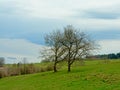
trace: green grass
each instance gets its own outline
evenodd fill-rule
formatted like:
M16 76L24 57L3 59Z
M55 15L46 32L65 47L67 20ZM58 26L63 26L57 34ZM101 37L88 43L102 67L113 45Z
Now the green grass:
M79 65L78 62L73 65L71 69L72 71L69 73L68 74L66 66L62 64L64 68L60 69L59 72L55 73L51 72L46 72L34 74L25 75L10 77L8 77L0 79L0 90L120 90L120 62L119 60L116 60L105 63L105 61L87 61L85 62L85 66L77 66Z

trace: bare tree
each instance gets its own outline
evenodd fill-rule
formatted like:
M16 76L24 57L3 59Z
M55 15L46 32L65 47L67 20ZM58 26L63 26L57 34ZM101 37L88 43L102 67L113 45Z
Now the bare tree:
M27 58L25 57L21 58L23 59L24 70L24 74L26 74L26 70Z
M71 70L71 66L75 60L79 59L84 57L90 53L90 51L94 49L94 45L92 41L90 40L89 39L86 34L75 29L73 26L69 25L68 26L64 28L64 34L61 40L60 41L62 44L66 49L67 57L65 59L67 60L68 64L68 72L72 71Z
M0 67L4 67L3 66L5 62L5 58L4 57L0 57Z
M74 26L69 25L68 26L64 28L64 32L62 32L58 30L48 34L48 35L45 36L45 39L46 43L49 47L48 51L47 49L46 51L47 55L46 53L48 59L51 59L51 61L54 61L54 72L58 71L57 70L56 67L57 63L63 60L66 60L68 64L68 72L72 71L71 70L71 66L74 62L76 60L86 57L90 52L90 51L95 49L94 46L94 45L93 41L90 40L85 33L81 32L73 27Z
M46 35L45 37L45 41L48 46L49 46L47 50L46 51L47 58L44 59L49 59L54 62L53 69L54 67L54 72L57 72L57 68L56 67L57 63L61 61L62 60L62 56L64 53L64 49L62 48L62 44L60 42L62 33L58 30L56 31L55 31L52 33ZM45 54L44 55L46 58Z

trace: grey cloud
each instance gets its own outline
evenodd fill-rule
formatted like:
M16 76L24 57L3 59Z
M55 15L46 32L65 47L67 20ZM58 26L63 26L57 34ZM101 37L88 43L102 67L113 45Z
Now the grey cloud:
M87 11L83 17L90 18L103 19L116 19L120 18L120 13L118 12L106 12L92 11L88 11L88 13Z
M76 11L78 12L74 15L70 17L77 18L90 19L119 19L120 17L120 12L108 12L110 11L106 12L108 11L104 12L101 11L97 10L99 11L95 10L87 10L89 11L84 11L80 12L82 11Z
M115 5L117 6L112 5L114 6L109 7L111 6L107 7L103 7L90 9L84 10L75 10L76 13L77 14L72 17L79 18L85 18L98 19L119 19L120 18L120 14L119 9L120 11L120 5Z

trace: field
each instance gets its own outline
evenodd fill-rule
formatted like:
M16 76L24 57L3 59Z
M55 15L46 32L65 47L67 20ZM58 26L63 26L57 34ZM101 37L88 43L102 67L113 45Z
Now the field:
M120 61L118 60L112 60L108 62L109 61L99 60L97 60L93 61L86 61L84 66L80 66L80 65L78 62L73 65L71 69L72 69L70 73L67 72L67 67L61 63L60 66L63 65L61 69L56 73L53 73L52 71L37 73L38 74L33 74L23 75L19 76L7 77L0 79L0 90L120 90Z

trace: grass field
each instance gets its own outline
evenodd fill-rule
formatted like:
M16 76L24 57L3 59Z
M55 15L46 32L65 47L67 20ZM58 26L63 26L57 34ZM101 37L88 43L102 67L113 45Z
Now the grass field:
M4 78L0 79L0 90L120 90L120 61L118 60L113 60L109 62L106 63L106 61L98 60L100 61L87 61L85 62L85 66L80 66L78 65L80 64L76 63L72 66L72 70L69 74L67 71L67 69L65 65L63 65L63 68L59 70L60 71L56 73L50 72L52 71L46 72L45 72L34 74L25 75L9 77Z

